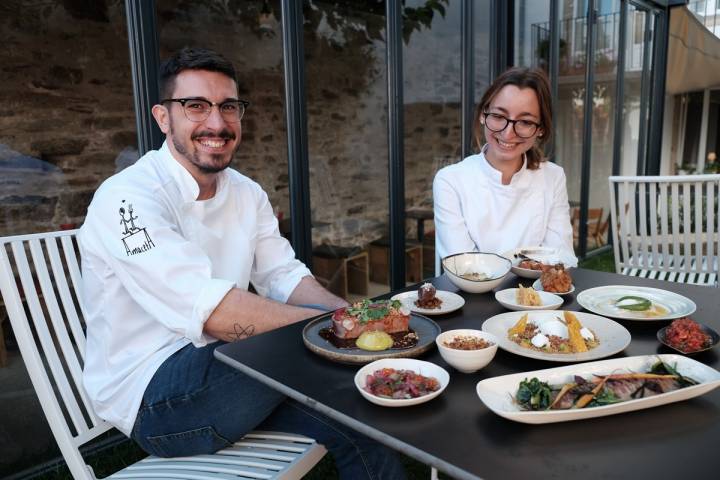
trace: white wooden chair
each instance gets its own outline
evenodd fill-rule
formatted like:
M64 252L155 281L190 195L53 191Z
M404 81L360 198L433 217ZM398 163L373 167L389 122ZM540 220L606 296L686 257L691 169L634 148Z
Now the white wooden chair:
M76 245L76 230L0 238L0 289L22 357L54 436L74 479L90 480L95 478L92 468L85 464L79 448L110 429L111 425L96 416L84 391L81 378L85 349L85 335L81 309L81 278ZM230 447L211 455L167 459L149 456L108 478L222 479L250 478L259 479L300 479L325 455L325 448L309 438L286 433L257 431L250 433Z
M677 282L713 286L717 286L718 276L718 255L720 251L720 231L718 227L718 200L720 196L720 174L707 175L627 177L613 176L609 177L610 191L611 223L613 230L615 264L617 273Z

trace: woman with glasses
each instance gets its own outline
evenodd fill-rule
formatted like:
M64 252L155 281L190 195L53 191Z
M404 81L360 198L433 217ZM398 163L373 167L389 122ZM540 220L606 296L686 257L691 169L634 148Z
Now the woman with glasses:
M487 90L478 105L475 117L474 134L478 153L440 170L434 178L433 189L437 252L441 258L456 253L474 251L502 253L521 246L545 246L558 248L561 252L559 259L568 266L575 266L577 262L573 252L572 234L565 174L560 166L546 160L542 148L552 135L552 115L550 90L546 74L540 69L513 68L500 75Z

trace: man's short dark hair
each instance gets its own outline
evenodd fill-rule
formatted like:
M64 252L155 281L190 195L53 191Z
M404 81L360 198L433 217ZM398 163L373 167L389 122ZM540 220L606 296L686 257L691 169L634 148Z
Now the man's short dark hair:
M183 70L203 70L221 73L235 81L236 85L238 84L236 72L231 62L218 53L209 49L201 48L184 47L169 58L162 62L160 66L159 79L160 85L160 99L166 99L173 93L175 84L175 79Z

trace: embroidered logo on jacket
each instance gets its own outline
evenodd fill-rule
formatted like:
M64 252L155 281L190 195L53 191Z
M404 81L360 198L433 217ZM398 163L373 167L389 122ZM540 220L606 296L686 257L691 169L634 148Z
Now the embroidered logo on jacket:
M121 217L120 225L123 227L122 235L126 235L121 239L126 249L126 254L129 256L147 251L155 246L145 228L136 226L135 221L139 218L133 215L133 209L132 204L128 204L127 211L124 206L119 207L119 213ZM126 201L122 200L123 205Z

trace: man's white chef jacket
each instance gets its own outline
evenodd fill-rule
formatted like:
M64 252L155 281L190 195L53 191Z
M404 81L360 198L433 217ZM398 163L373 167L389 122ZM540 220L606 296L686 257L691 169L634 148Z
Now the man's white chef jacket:
M189 343L200 347L217 340L203 333L204 322L232 287L247 289L250 281L260 295L285 302L303 277L310 275L310 271L296 259L289 243L279 234L277 222L266 194L258 184L232 169L219 172L215 197L197 202L199 187L188 171L177 162L165 143L160 150L148 152L134 165L107 179L95 193L79 235L82 260L83 288L82 302L87 326L87 344L84 371L84 384L97 414L129 436L146 387L159 366L172 354Z
M573 252L573 235L570 217L565 175L562 167L550 162L542 162L537 170L528 170L525 158L522 168L513 176L509 185L503 185L501 179L502 174L488 163L483 153L479 153L438 171L433 182L434 218L436 233L436 249L440 258L457 253L472 251L488 252L501 254L513 249L525 246L543 246L559 248L562 252L560 260L568 266L577 266L577 260Z

